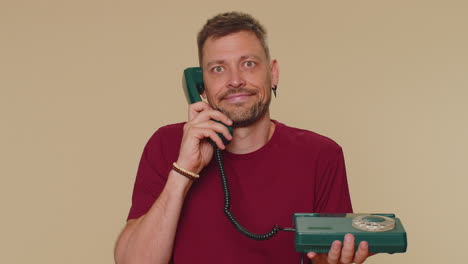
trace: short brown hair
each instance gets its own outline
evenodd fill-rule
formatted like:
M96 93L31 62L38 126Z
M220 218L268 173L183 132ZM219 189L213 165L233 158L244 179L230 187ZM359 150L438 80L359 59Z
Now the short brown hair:
M268 59L270 56L266 38L267 36L265 28L255 18L248 14L240 12L228 12L226 13L219 14L208 20L199 33L197 38L199 61L201 67L202 65L202 56L203 58L202 50L207 39L211 37L218 38L242 31L249 31L255 33L263 48Z

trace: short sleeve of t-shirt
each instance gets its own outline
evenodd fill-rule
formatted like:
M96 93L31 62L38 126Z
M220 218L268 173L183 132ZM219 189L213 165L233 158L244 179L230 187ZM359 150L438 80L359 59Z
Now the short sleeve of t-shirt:
M162 127L155 132L149 140L144 149L141 157L133 190L132 201L132 205L127 220L138 218L149 210L156 199L161 193L167 179L168 174L171 169L173 161L176 161L181 139L183 123L179 123Z

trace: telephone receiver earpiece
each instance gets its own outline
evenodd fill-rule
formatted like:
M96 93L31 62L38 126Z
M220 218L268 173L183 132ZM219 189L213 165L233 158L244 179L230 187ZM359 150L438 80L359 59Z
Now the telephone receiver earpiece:
M191 67L184 70L183 79L183 83L184 93L189 104L192 104L196 102L203 101L200 95L204 92L203 72L200 67ZM230 143L222 134L218 133L216 134L222 139L224 146ZM227 127L232 136L233 130L231 126L226 125L221 122L214 120L215 121L222 124ZM209 141L214 148L216 145L210 138Z
M201 95L204 90L203 73L201 67L192 67L184 70L184 75L182 79L183 83L184 93L189 104L192 104L196 102L202 101Z

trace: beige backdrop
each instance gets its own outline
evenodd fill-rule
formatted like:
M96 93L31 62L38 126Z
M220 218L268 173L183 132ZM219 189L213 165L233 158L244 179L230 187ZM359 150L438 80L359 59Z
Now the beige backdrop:
M134 178L142 148L151 134L161 125L186 120L186 104L181 87L181 73L185 67L197 64L195 34L208 17L225 10L240 10L252 13L268 27L272 55L280 61L281 77L278 94L272 105L272 117L290 125L306 128L331 137L344 147L354 207L357 212L394 212L402 219L407 229L409 245L407 254L379 255L372 258L367 263L460 263L466 260L467 189L468 123L466 102L468 98L468 5L466 1L268 1L260 2L248 0L220 4L220 1L134 1L102 0L66 1L0 0L0 204L1 208L0 263L113 263L113 244L124 223L129 207Z

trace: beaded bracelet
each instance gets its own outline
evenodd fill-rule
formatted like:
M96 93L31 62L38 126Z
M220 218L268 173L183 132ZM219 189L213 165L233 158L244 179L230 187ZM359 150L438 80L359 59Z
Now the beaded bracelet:
M173 170L182 175L188 178L193 181L194 181L199 178L199 175L197 174L182 168L175 162L173 162L172 167Z

